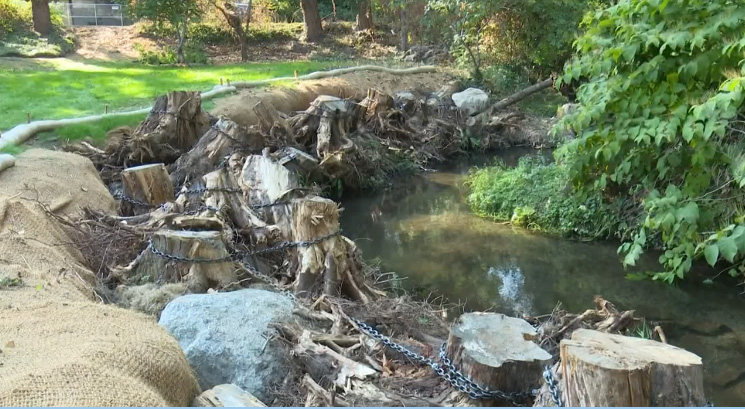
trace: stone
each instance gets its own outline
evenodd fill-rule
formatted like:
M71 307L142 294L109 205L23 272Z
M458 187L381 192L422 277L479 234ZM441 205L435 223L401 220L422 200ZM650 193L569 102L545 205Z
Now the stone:
M289 356L281 344L268 341L269 323L280 322L292 316L292 302L282 294L261 290L247 289L233 292L206 294L192 294L179 297L168 304L161 314L159 323L177 339L198 379L203 391L222 384L234 384L265 402L270 400L270 392L275 385L280 385L289 370L285 367Z
M458 109L469 116L477 114L483 111L487 108L489 100L488 94L483 90L476 88L469 88L464 91L452 94L452 99Z

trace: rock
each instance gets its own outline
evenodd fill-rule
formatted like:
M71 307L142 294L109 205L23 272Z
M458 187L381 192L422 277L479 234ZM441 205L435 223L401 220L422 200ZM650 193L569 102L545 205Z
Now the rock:
M452 99L458 109L468 115L475 115L485 110L488 105L489 97L487 93L480 89L474 88L469 88L464 91L452 94Z
M221 384L234 384L264 401L269 401L272 386L281 383L288 371L285 364L289 357L280 344L269 342L266 333L271 322L281 321L291 316L292 305L289 299L280 294L261 290L247 289L233 292L210 294L195 294L178 297L166 306L161 315L159 323L167 329L178 341L196 375L202 389L206 390Z
M407 111L415 105L416 97L412 92L406 91L404 92L400 92L395 94L393 98L394 100L394 106L399 109L403 111Z
M195 398L191 407L266 407L266 405L254 396L233 384L217 385L213 388L204 392Z

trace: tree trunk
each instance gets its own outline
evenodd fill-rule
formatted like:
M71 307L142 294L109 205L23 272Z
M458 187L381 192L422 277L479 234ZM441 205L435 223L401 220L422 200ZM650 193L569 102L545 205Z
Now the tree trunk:
M43 36L49 35L52 29L51 16L48 0L32 0L32 17L34 30Z
M373 28L373 18L371 2L370 0L358 0L358 12L356 20L356 29L360 31L368 30Z
M571 340L561 340L560 347L565 403L568 407L635 407L639 406L668 407L702 406L706 403L703 384L703 365L700 357L677 347L646 339L604 333L592 330L578 329L572 335Z
M319 42L323 36L323 30L322 28L318 5L318 0L300 0L302 12L303 12L304 24L305 30L304 35L306 42Z
M240 30L242 31L239 33L241 52L241 62L245 62L249 60L248 49L249 49L248 40L244 30Z
M529 391L540 385L543 368L551 361L551 355L533 342L537 334L534 328L527 322L521 319L509 317L502 314L475 312L461 315L451 329L447 345L447 355L462 373L483 387L500 390L507 393Z
M406 11L406 7L404 3L400 11L400 20L401 38L401 42L400 46L402 52L406 52L409 48L408 41L408 29Z
M179 35L177 49L177 58L179 64L187 64L186 58L184 53L184 49L187 38L187 21L185 20L179 24Z
M130 207L131 211L123 212L126 214L140 214L149 213L151 209L159 206L164 203L174 200L174 190L168 172L163 164L159 163L129 168L122 171L121 175L124 195L128 198L133 199L144 204L149 205L149 207L128 203L124 200L123 207Z

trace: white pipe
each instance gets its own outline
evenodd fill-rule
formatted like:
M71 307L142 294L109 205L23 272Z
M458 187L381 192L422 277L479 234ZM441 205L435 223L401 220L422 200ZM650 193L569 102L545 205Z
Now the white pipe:
M436 66L424 66L401 69L396 69L371 65L364 65L355 67L343 68L326 71L320 71L296 77L280 77L263 80L235 82L228 86L216 86L211 90L201 93L202 100L207 100L219 95L235 91L239 88L249 88L262 86L281 81L312 80L336 76L357 71L372 71L383 72L394 75L405 75L410 74L436 72ZM0 149L13 145L21 144L38 133L66 126L95 122L106 118L148 113L153 107L148 107L135 110L81 117L55 120L41 120L15 126L6 132L0 134Z

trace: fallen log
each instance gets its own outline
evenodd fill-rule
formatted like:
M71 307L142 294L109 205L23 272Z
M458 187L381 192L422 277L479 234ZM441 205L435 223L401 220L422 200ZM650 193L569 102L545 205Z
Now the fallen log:
M489 389L496 389L507 393L516 392L520 393L532 390L540 384L543 369L551 361L551 355L542 349L533 341L537 335L535 329L528 323L521 319L508 317L502 314L475 312L461 315L452 327L447 345L447 355L461 372L478 384Z
M703 365L700 357L683 349L651 340L604 333L580 328L572 334L572 338L563 340L560 344L561 365L564 378L564 393L567 406L601 407L638 406L702 406L706 403L703 384Z
M488 122L488 120L495 112L506 108L525 99L530 96L551 86L555 81L551 78L547 79L532 85L505 98L497 102L483 112L475 116L470 118L467 122L468 127L472 127L477 124Z
M169 175L165 167L161 162L157 164L144 165L126 169L121 172L123 191L125 198L139 202L143 205L123 201L122 207L129 210L123 213L136 215L148 213L151 208L155 208L164 203L174 200L174 189Z

